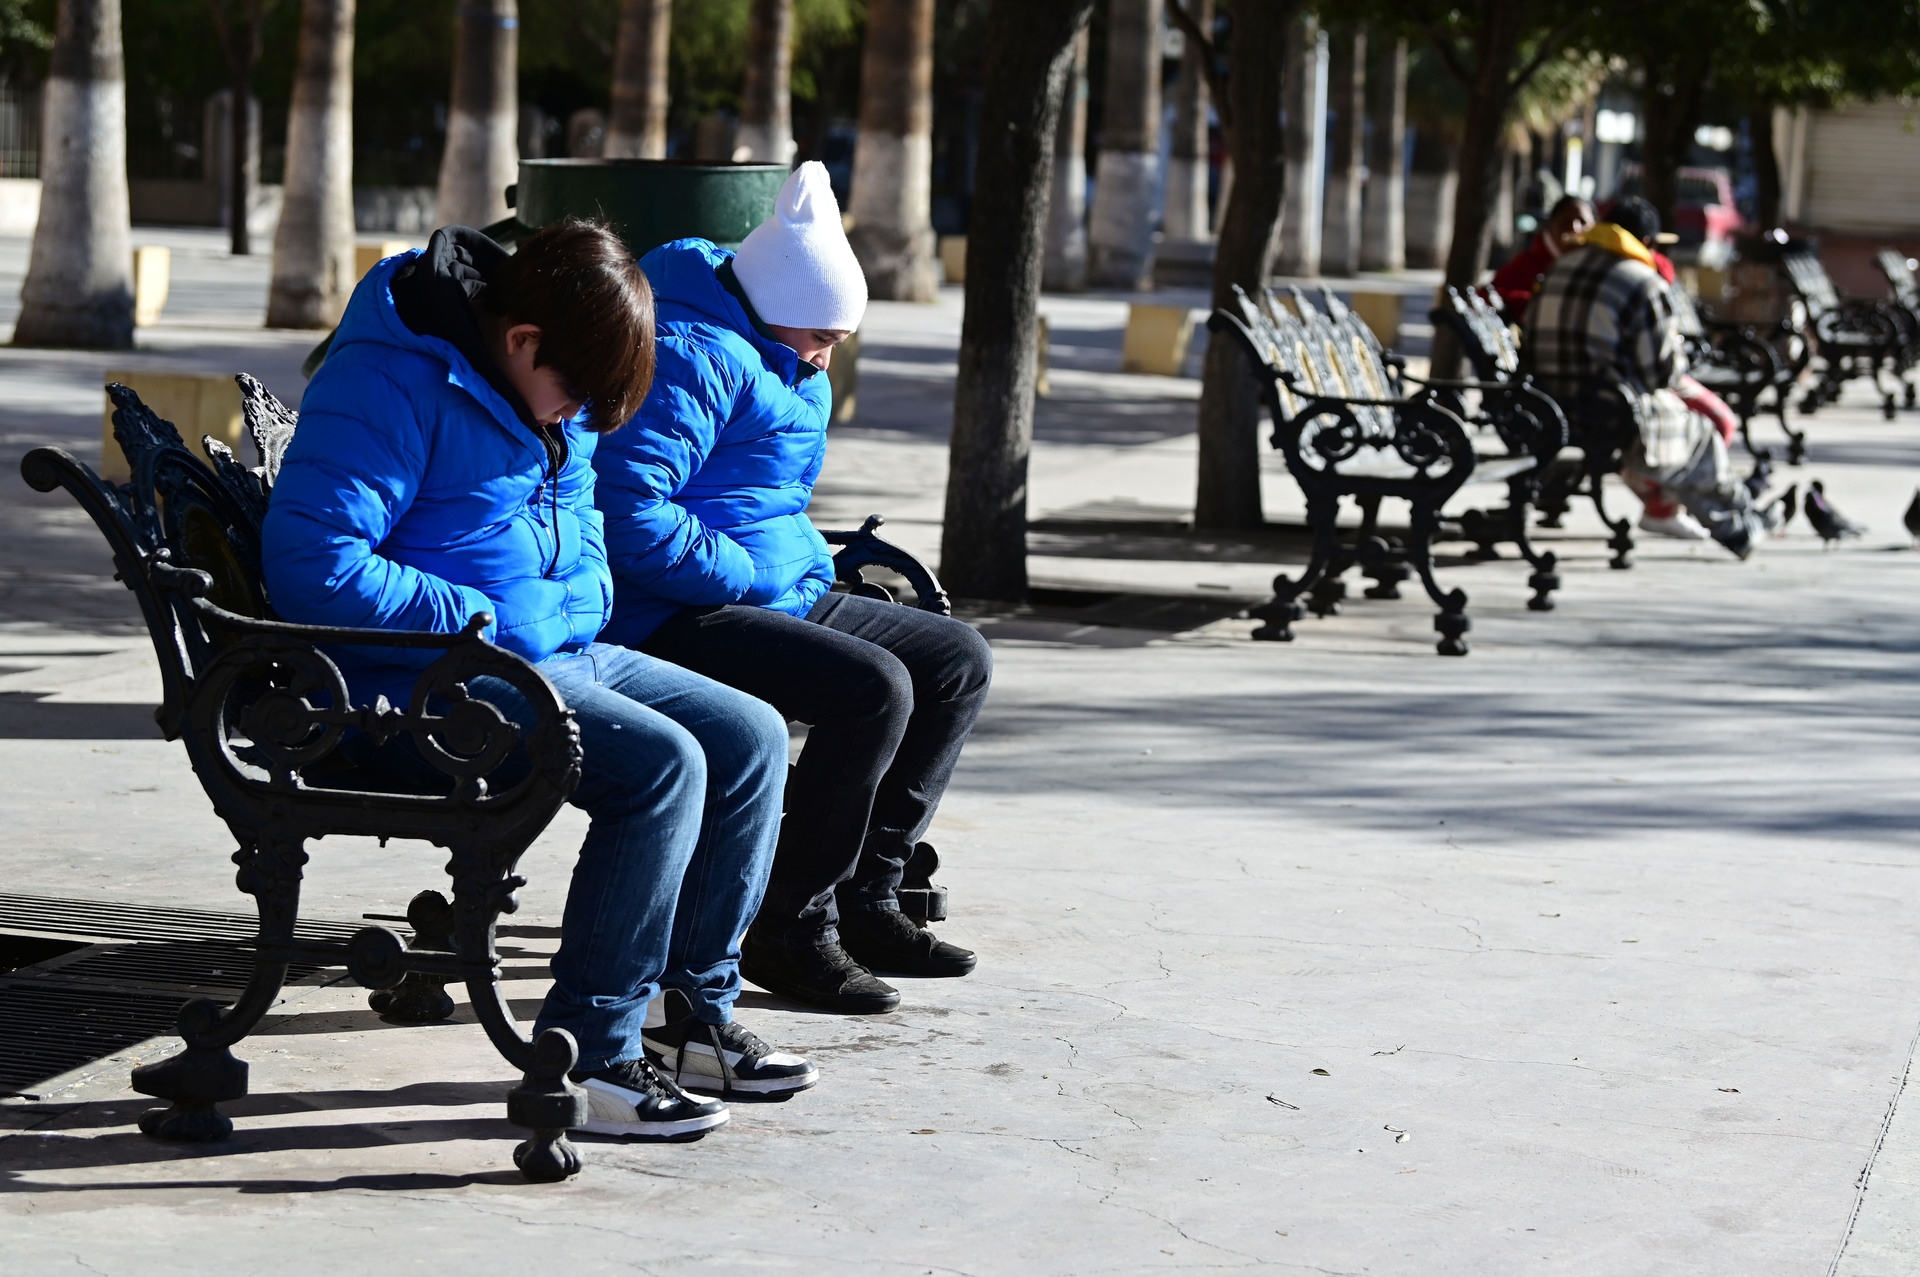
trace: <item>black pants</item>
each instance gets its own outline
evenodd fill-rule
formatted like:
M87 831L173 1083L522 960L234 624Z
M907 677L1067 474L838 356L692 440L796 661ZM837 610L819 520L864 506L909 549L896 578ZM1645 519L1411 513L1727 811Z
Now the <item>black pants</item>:
M963 622L892 603L837 592L822 599L805 619L750 606L688 608L673 616L642 643L642 650L767 701L789 719L809 724L809 738L789 782L784 819L766 896L754 928L778 937L796 939L831 935L842 909L892 910L905 861L930 822L989 689L993 656L985 639Z

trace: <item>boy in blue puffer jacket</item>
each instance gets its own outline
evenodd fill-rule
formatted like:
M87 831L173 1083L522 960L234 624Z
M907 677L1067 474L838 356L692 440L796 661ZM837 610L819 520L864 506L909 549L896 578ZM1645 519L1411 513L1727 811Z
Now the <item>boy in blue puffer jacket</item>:
M601 433L621 425L647 391L653 351L652 296L624 246L605 226L575 221L540 231L513 256L467 227L436 231L427 250L384 260L357 287L322 366L305 393L299 425L274 485L264 527L263 568L276 611L291 621L378 629L456 631L483 610L496 618L486 637L536 664L576 715L585 759L573 802L592 817L567 898L554 981L535 1028L564 1027L576 1038L593 1131L666 1139L692 1138L727 1120L725 1104L688 1095L648 1063L646 1035L663 1035L695 1065L682 1074L718 1092L800 1090L818 1077L806 1060L776 1053L730 1018L739 987L737 939L759 906L779 820L786 759L785 722L755 699L649 656L594 641L609 613L612 593L590 463ZM436 653L359 647L332 653L360 704L380 694L406 704L414 678ZM405 776L438 781L403 736L380 748L363 736L352 743L367 762ZM470 691L524 723L529 708L506 682L476 678ZM677 1012L663 1028L644 1030L649 1004L664 983Z
M992 654L977 632L963 622L869 598L834 592L830 551L805 514L824 459L831 397L826 371L835 346L859 324L868 298L822 165L802 164L781 188L774 218L753 230L735 255L697 238L666 244L641 260L660 308L654 388L631 424L607 439L593 458L616 594L606 637L751 693L812 728L792 779L767 897L742 947L745 976L768 990L823 1009L859 1013L889 1011L900 997L873 969L929 976L965 975L975 955L935 937L899 911L895 895L905 862L933 815L988 690Z

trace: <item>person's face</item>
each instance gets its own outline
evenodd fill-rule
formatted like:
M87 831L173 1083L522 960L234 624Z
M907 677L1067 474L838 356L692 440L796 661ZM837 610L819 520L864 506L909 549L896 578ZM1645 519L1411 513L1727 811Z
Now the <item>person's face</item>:
M584 399L553 366L535 366L543 330L533 324L515 324L502 328L494 355L508 381L521 396L537 422L548 425L558 424L576 415L584 405Z
M766 328L784 344L795 350L801 360L823 370L829 369L833 350L851 335L851 330L796 328L769 324Z
M1556 248L1563 252L1576 245L1595 224L1595 215L1591 206L1583 202L1562 212L1548 223L1547 232Z

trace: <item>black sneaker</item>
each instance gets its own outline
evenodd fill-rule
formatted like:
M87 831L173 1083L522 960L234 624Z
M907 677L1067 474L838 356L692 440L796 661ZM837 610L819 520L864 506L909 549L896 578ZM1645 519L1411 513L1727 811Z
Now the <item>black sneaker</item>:
M589 1093L589 1118L579 1129L595 1133L675 1142L697 1139L730 1119L726 1106L718 1100L700 1100L688 1095L672 1082L660 1076L644 1057L595 1070L574 1072L570 1077Z
M822 1010L845 1014L879 1014L897 1008L900 994L850 958L838 942L818 943L808 937L789 944L748 931L742 945L741 972L746 979L777 995Z
M977 961L973 952L939 940L929 931L897 910L857 910L844 913L838 925L843 944L854 958L873 970L902 975L929 977L958 977L972 972Z
M765 1097L786 1095L815 1086L819 1075L815 1067L802 1056L777 1052L741 1024L710 1025L697 1019L687 995L675 988L665 992L666 1024L643 1030L643 1049L658 1071L684 1089L728 1097L739 1095Z

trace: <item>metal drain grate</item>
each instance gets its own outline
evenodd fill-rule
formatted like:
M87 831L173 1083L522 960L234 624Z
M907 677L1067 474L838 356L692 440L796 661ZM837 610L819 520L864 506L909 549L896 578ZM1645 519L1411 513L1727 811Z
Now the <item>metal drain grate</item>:
M246 914L162 908L122 903L0 894L0 932L47 932L95 941L0 977L0 1094L29 1094L36 1084L149 1039L172 1033L179 1007L198 996L229 1002L246 984L251 974L257 919ZM304 939L343 940L359 929L355 924L302 921L297 932ZM288 980L299 979L321 968L303 963L290 969Z

